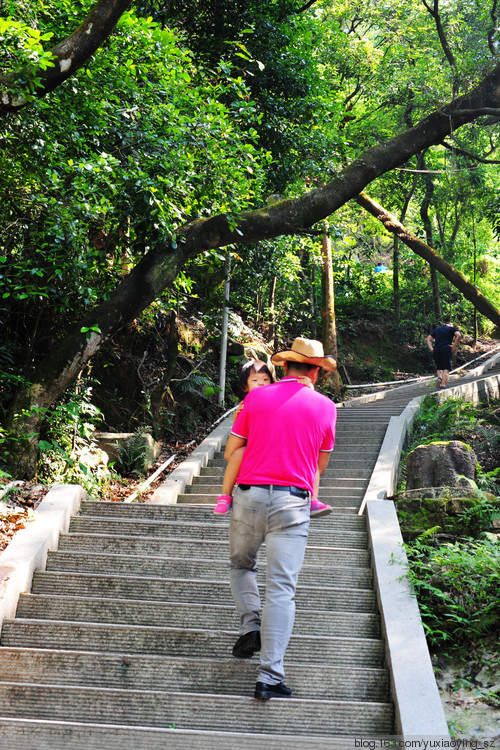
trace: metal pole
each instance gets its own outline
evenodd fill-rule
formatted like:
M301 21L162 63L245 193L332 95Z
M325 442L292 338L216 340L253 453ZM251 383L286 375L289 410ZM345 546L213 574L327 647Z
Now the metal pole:
M222 326L221 341L220 366L219 373L219 385L220 389L218 401L221 406L225 400L226 361L227 355L228 322L229 310L230 278L231 266L231 258L229 255L226 261L226 277L224 289L224 302Z

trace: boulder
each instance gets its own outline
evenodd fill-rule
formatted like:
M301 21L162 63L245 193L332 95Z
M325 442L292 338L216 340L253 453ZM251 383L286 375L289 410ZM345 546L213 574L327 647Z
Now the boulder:
M486 501L491 507L496 508L500 518L500 500L490 493L483 492L472 487L443 487L403 491L395 496L397 511L402 533L405 541L417 537L430 529L437 529L441 532L455 536L477 536L483 531L490 531L495 532L495 513L491 522L488 513L475 513L474 508L479 509Z
M160 452L160 446L149 433L129 433L95 432L93 437L97 444L98 448L106 453L109 457L109 461L115 463L119 469L120 464L130 463L134 464L134 468L140 472L144 472L151 467L158 456Z
M470 486L465 477L474 480L476 472L477 457L471 447L460 441L437 442L419 446L409 453L406 460L407 475L406 490L434 487L447 487Z

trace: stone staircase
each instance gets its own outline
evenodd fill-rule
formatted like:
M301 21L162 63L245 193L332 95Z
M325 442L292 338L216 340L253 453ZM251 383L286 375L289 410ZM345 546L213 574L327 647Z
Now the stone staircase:
M353 738L394 735L394 709L389 697L389 677L373 585L365 517L357 515L390 417L399 413L422 386L386 399L339 410L336 447L321 483L320 498L335 507L331 516L311 521L309 542L297 592L296 623L286 657L287 683L294 689L294 700L254 701L257 660L237 660L230 655L238 624L229 590L228 519L213 516L212 507L220 489L225 462L219 453L178 499L178 504L168 506L85 501L67 532L61 535L58 550L49 553L46 569L35 573L31 592L20 597L16 618L4 622L0 644L0 749L19 750L63 750L67 748L143 750L196 748L226 750L267 747L271 750L310 747L333 750L355 747ZM261 556L261 585L264 581L265 547Z

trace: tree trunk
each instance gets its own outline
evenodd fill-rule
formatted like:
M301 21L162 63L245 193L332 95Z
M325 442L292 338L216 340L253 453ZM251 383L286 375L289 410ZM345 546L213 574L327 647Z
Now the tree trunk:
M399 258L399 242L397 237L394 238L393 255L393 282L394 304L394 311L395 321L399 324L401 317L401 298L399 280L400 265Z
M275 302L275 297L277 281L277 277L278 276L274 275L269 288L269 297L268 301L269 315L269 343L273 350L275 345L276 329Z
M114 293L60 340L44 360L30 376L31 385L18 393L10 413L8 428L18 437L33 434L24 450L18 450L16 463L25 466L25 476L32 476L36 464L37 448L36 437L44 412L68 386L106 339L132 320L172 283L181 267L190 259L205 250L229 245L260 241L283 235L307 233L310 227L329 216L349 200L356 198L368 183L403 163L424 149L441 142L445 136L485 114L497 114L500 106L500 64L482 82L468 93L439 108L418 124L386 142L368 149L327 184L294 199L281 201L263 208L244 212L238 218L221 215L197 219L179 229L176 244L164 245L151 249L116 289ZM103 0L100 4L124 8L129 3ZM80 329L97 325L100 332L89 332L88 336ZM429 248L427 249L439 259L435 263L446 263ZM403 230L401 237L407 243L407 234ZM461 284L468 284L460 274ZM491 312L484 314L491 319Z
M433 236L432 223L429 214L429 208L434 190L434 186L429 175L427 173L424 178L425 184L425 194L421 206L420 213L424 227L428 246L432 247L434 243ZM436 325L440 324L442 315L441 310L439 288L437 273L434 267L430 264L431 285L432 289L433 307ZM425 163L422 159L422 166L425 167Z
M476 240L475 227L474 206L472 206L472 220L473 242L473 280L474 284L476 283L477 271L477 251ZM478 322L477 309L475 306L474 309L473 326L474 350L477 346L478 330Z
M322 341L325 353L332 354L338 360L337 334L336 327L335 304L335 298L333 268L331 245L331 239L328 235L324 234L322 239ZM330 379L332 382L336 391L340 391L342 383L338 369L332 373L324 373L321 380L323 384Z
M399 221L365 193L361 193L356 199L357 203L364 209L368 211L375 217L380 220L386 229L397 236L409 247L452 283L463 295L467 299L472 302L479 312L492 321L496 326L500 326L500 311L472 284L456 269L436 253L432 248L409 232Z
M331 238L325 234L322 238L322 340L325 352L334 355L337 359L337 341L335 311L334 285L332 256L331 245Z
M393 280L394 302L394 312L396 323L400 324L401 314L401 300L399 279L400 273L400 263L399 242L398 237L394 236L393 259ZM412 185L405 198L401 212L400 219L401 223L404 222L410 202L415 192L418 182L418 176L414 174ZM417 168L420 169L423 161L423 154L418 156L417 164ZM410 113L408 110L408 124L411 125Z
M316 266L314 262L312 262L312 253L309 251L308 256L310 268L310 286L311 290L310 297L310 307L311 329L311 334L313 339L317 339L317 314L316 291Z
M433 310L436 321L436 326L441 320L442 316L440 300L440 296L438 278L436 270L434 266L430 265L430 270L431 282L433 305Z
M160 440L161 436L161 415L162 409L165 409L165 403L168 402L170 407L174 400L170 390L170 384L177 358L179 349L179 334L176 319L176 313L172 310L169 315L168 326L166 334L167 365L163 371L162 376L150 394L151 402L151 411L153 435L155 440Z

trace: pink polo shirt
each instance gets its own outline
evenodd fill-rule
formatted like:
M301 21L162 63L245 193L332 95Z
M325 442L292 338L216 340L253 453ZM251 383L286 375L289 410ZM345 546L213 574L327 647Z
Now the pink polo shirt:
M279 382L252 390L245 398L243 408L233 424L232 434L244 438L247 442L237 482L241 484L272 484L305 488L312 492L320 451L332 451L334 446L336 418L336 405L325 396L298 382L296 378L287 377Z

